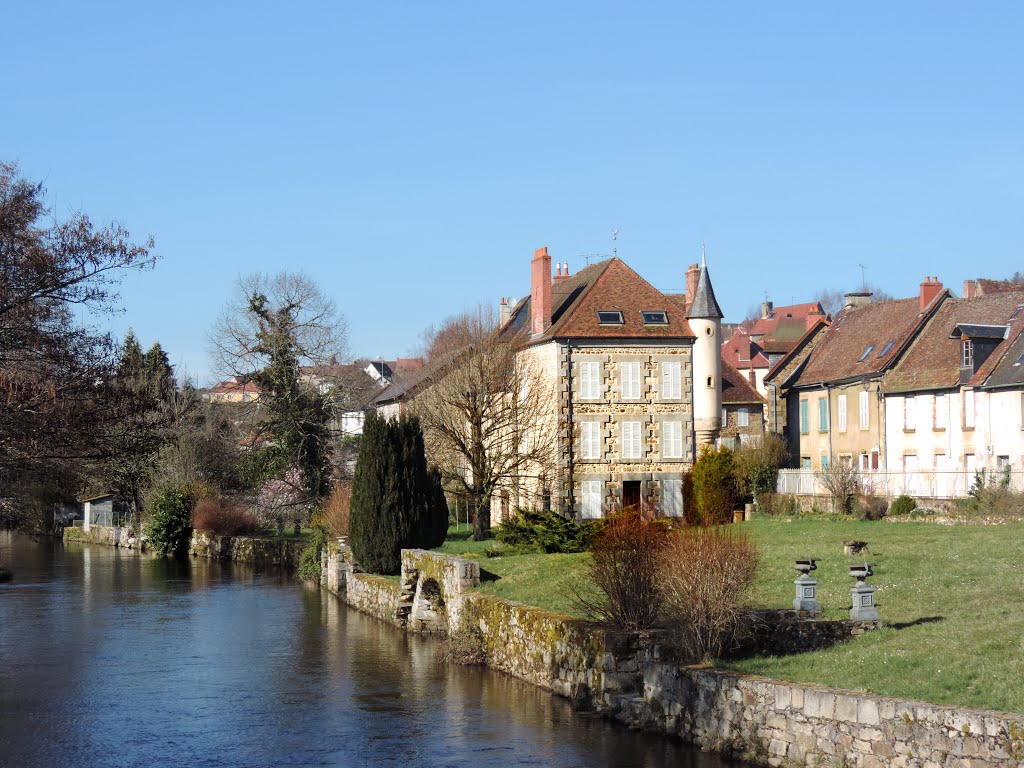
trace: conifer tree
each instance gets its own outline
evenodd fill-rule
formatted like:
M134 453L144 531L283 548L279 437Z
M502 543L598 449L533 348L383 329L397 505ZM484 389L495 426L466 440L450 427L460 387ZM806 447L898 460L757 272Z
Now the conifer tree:
M355 560L364 570L375 573L394 574L400 572L400 552L402 545L401 497L397 449L394 438L395 430L390 423L371 412L365 420L353 482L350 524L350 538Z

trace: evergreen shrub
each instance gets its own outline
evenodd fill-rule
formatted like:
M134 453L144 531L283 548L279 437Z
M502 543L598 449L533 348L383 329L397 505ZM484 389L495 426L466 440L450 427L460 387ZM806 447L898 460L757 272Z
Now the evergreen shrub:
M717 450L707 447L702 450L692 471L693 479L693 493L700 524L706 526L723 524L731 521L736 498L733 452L723 446Z
M902 494L893 501L889 508L889 514L893 516L898 516L909 515L917 506L915 500L907 494Z
M173 554L180 554L187 550L192 531L191 518L193 500L188 492L172 486L164 486L156 489L151 495L147 505L150 517L146 532L148 545L154 548L160 555Z

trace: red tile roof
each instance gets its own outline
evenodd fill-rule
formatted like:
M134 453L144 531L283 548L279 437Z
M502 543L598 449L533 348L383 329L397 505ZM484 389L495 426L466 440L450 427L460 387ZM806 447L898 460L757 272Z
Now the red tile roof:
M798 386L841 381L879 374L892 366L934 312L949 295L948 290L942 290L927 307L925 312L920 312L920 297L871 303L857 307L849 307L840 312L810 354L807 362L794 383Z
M689 339L694 335L677 298L665 296L618 258L612 258L589 266L572 276L552 283L552 315L550 327L540 336L535 339L529 337L531 302L529 295L515 307L502 332L504 339L519 337L526 343L557 338L638 338ZM623 324L603 325L598 321L597 310L620 310L623 314ZM649 310L666 311L667 325L645 325L641 313Z
M255 382L249 381L242 382L230 379L219 383L210 388L209 394L236 394L243 395L247 394L260 395L260 388Z
M996 293L969 299L947 299L896 366L886 375L883 391L892 392L957 387L960 380L961 341L949 337L957 323L1002 325L1007 323L1015 308L1024 302L1024 285L1014 293ZM990 372L997 362L993 353L977 373ZM1006 342L999 345L1005 350Z
M723 359L722 364L722 403L727 404L742 404L755 403L763 405L765 400L749 381L746 376Z
M776 307L771 310L768 317L755 319L749 329L750 336L769 336L774 335L780 324L800 326L803 330L795 337L797 338L818 320L827 316L819 302L807 303Z

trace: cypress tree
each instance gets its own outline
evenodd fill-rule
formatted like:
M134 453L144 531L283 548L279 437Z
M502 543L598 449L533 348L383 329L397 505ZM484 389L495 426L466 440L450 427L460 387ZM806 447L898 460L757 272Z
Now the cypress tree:
M366 571L385 574L397 574L400 570L400 553L403 543L402 503L395 426L371 412L365 421L353 481L350 526L350 538L355 560Z
M428 476L428 483L430 502L430 522L429 527L430 537L425 544L425 548L433 548L441 545L447 536L449 520L449 510L442 483L441 473L438 467L434 466L430 468Z

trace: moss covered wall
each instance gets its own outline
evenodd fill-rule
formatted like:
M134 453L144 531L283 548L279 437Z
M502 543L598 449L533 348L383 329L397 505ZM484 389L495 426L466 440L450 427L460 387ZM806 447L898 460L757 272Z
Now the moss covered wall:
M262 538L221 536L201 531L194 531L188 551L192 556L213 559L223 559L260 566L278 566L290 569L296 568L302 553L308 544L304 540L283 538Z

